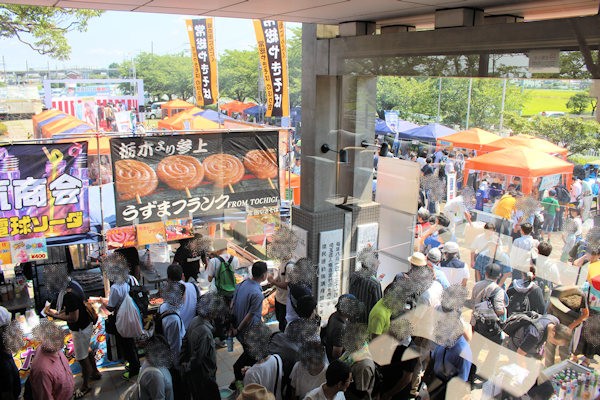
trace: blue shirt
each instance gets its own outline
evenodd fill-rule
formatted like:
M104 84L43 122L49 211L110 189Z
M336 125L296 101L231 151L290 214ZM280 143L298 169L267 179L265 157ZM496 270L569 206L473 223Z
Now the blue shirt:
M454 377L457 377L467 383L471 366L472 355L470 347L468 343L462 335L461 335L454 346L446 348L446 347L439 345L434 349L432 356L434 363L434 372L437 377L445 381L448 381Z
M510 259L507 254L499 251L496 252L495 259L487 254L489 250L485 249L477 255L475 262L474 269L480 272L481 277L480 281L485 279L485 272L486 266L493 262L498 265L502 268L501 275L498 279L498 282L502 276L507 273L511 273L512 269L510 265Z
M441 269L439 266L434 266L434 268L435 280L436 280L441 284L444 289L449 288L450 284L445 274Z
M264 298L260 284L249 278L239 284L236 288L233 299L233 308L232 312L238 327L247 314L251 314L252 318L246 329L257 323L261 322L262 318L262 305Z
M170 347L173 358L173 363L175 368L179 368L179 358L183 338L186 332L183 321L180 316L178 309L173 309L177 313L166 316L162 319L163 330L165 338ZM162 313L168 310L173 310L170 305L164 302L159 308L159 313Z

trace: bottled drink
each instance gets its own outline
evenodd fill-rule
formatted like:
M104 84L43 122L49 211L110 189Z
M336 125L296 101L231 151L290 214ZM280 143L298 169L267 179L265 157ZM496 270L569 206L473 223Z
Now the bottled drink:
M232 336L228 336L226 340L227 347L227 351L229 352L233 352L233 338Z

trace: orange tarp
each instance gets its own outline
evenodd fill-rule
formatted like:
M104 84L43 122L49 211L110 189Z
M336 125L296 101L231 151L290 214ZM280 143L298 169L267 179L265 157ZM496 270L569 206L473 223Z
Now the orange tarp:
M158 129L175 130L211 130L220 128L219 124L208 119L198 116L193 115L202 111L202 110L196 107L194 107L187 110L160 121L158 123Z
M57 117L56 120L65 118L69 115L59 110L54 109L50 109L37 114L32 117L33 129L36 135L36 137L40 137L42 133L39 124L49 119Z
M479 128L472 128L467 130L461 131L441 138L437 140L438 144L442 144L444 142L450 142L455 147L477 150L481 150L484 145L501 139L501 137L495 134Z
M179 99L175 99L161 105L161 109L166 111L166 116L171 117L182 111L188 110L194 108L194 105L185 101Z
M241 102L237 100L233 100L233 101L223 104L219 106L220 110L225 110L230 117L233 112L241 113L246 109L251 107L256 106L256 104L252 102L244 103L246 102Z
M280 194L282 199L285 199L286 190L289 188L293 190L293 201L295 205L300 205L301 196L300 187L300 175L294 174L288 171L280 171Z
M531 193L533 178L547 176L557 174L572 174L574 165L561 159L541 151L522 146L517 146L488 153L469 159L465 163L465 182L470 170L491 172L514 176L518 176L522 178L523 184L522 188L524 193Z
M41 130L43 138L51 138L54 134L59 134L71 128L84 124L86 123L75 118L76 117L68 116L64 118L56 121L55 121L43 126Z
M483 151L492 151L510 148L517 146L523 146L550 154L559 154L565 158L567 154L567 149L563 148L543 139L527 135L518 135L499 139L499 140L483 145Z

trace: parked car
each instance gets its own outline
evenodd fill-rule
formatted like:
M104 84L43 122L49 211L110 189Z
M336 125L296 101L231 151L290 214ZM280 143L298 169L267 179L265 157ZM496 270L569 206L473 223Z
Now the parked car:
M562 117L566 115L565 112L559 111L543 111L539 113L541 114L539 115L543 116L555 118Z
M149 119L162 119L162 112L161 105L167 103L165 102L156 102L151 105L146 107L145 117Z

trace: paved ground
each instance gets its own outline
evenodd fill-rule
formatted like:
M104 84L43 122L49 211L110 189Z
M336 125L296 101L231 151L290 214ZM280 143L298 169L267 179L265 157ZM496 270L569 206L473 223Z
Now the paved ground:
M125 389L131 385L133 381L126 381L121 378L124 371L124 366L118 366L100 369L103 375L102 380L92 383L93 390L84 398L88 399L93 399L112 400L116 399ZM233 368L233 364L237 359L241 353L241 345L235 340L234 352L228 352L226 348L217 350L217 362L218 366L217 377L217 382L220 387L227 386L234 380ZM80 374L75 377L76 387L80 386L81 380Z

